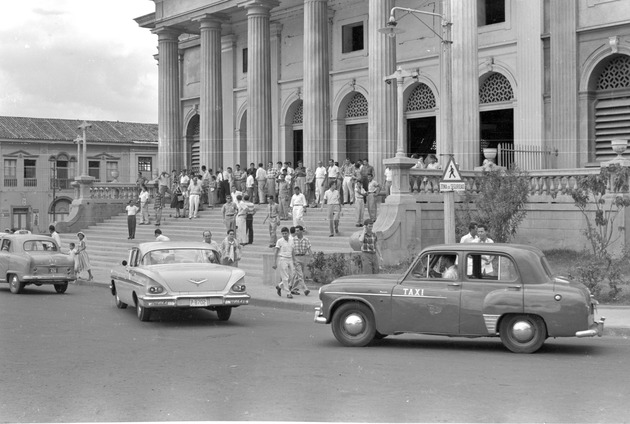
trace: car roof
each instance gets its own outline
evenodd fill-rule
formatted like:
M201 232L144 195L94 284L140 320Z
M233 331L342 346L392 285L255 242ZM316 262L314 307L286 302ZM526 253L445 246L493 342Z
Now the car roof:
M204 242L178 241L156 241L152 242L140 243L138 247L141 251L145 252L155 250L178 249L182 249L186 248L191 249L210 249L213 247L209 244Z
M513 256L517 256L525 254L535 254L538 256L544 256L543 252L537 247L529 245L506 243L453 243L451 244L440 244L428 246L421 251L423 252L433 250L467 251L494 251L509 254Z
M26 241L40 240L49 241L55 241L50 235L42 234L41 235L37 234L11 234L5 233L0 235L0 238L5 238L13 240L17 242Z

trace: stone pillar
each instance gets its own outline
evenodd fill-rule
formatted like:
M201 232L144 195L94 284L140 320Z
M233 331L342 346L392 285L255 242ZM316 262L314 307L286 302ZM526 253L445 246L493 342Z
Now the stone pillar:
M222 105L224 111L233 111L235 106L234 94L236 67L236 36L232 34L222 37L222 70L221 74L222 88L222 96L223 100ZM246 150L246 142L244 147L241 143L240 122L232 113L223 113L222 120L223 118L222 155L217 159L222 164L236 163L232 160L233 154L226 158L227 152L233 150L233 146L238 146L240 150ZM214 173L218 168L213 168Z
M549 2L550 24L550 53L551 105L551 139L558 151L558 168L571 168L581 166L577 161L579 155L577 141L578 137L577 130L578 126L577 111L578 97L577 92L578 84L576 68L577 64L577 36L576 32L578 4L571 0L556 0Z
M479 109L478 40L477 11L477 2L466 0L451 0L452 38L452 105L453 139L455 159L461 169L472 170L480 161L480 147L479 140L480 134ZM442 155L439 160L444 166L449 157ZM447 100L441 98L441 102ZM446 134L446 130L441 133ZM443 117L442 122L446 121Z
M247 147L253 161L266 163L275 157L271 151L272 123L271 75L270 16L270 9L278 5L276 0L248 0L238 5L247 9L248 29L248 56L247 99L248 108L247 113L247 134L248 140Z
M396 151L397 121L396 113L397 109L396 90L396 84L386 84L384 78L396 71L396 39L376 31L385 26L389 19L391 9L394 5L394 0L369 0L368 43L369 48L368 63L369 90L368 121L368 142L369 160L375 169L375 179L384 186L384 167L383 160L394 156Z
M221 23L219 19L207 15L200 19L201 57L200 94L200 165L205 165L215 172L223 162L223 118L221 56Z
M160 28L153 31L158 35L159 69L158 81L159 85L158 124L158 170L169 172L173 169L182 169L184 162L184 147L181 132L180 96L178 39L179 33L168 28Z
M540 36L543 32L543 15L541 11L543 7L543 0L529 0L514 3L516 14L519 18L515 23L517 31L517 74L528 77L520 79L518 90L514 87L515 95L518 100L518 107L514 111L514 137L519 143L541 147L544 140L543 125L544 121L543 112L544 108L543 101L543 77L544 73L543 64L543 44ZM522 162L518 157L515 158L517 163Z
M328 0L304 0L304 55L303 72L304 76L303 123L304 164L311 166L316 164L318 160L326 161L330 156L330 117L329 68L328 6ZM336 158L341 162L343 158Z

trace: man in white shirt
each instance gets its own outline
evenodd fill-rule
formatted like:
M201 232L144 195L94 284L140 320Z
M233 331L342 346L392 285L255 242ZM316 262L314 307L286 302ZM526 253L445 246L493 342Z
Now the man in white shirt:
M49 225L49 230L51 237L55 240L60 250L61 248L61 241L59 233L56 230L55 226L53 225Z
M460 240L460 243L473 243L477 242L478 239L477 234L477 224L474 222L470 222L468 227L469 231L466 235L462 236Z
M494 243L494 241L487 236L487 229L485 225L479 224L477 227L477 234L478 238L476 243ZM493 270L492 260L495 258L492 256L486 255L482 255L481 260L482 258L482 274L487 275L492 274Z
M293 222L294 227L300 226L304 229L304 222L303 220L305 207L307 204L305 196L301 192L300 188L296 186L294 189L294 194L291 199L290 204L290 208L292 208L292 212Z
M443 279L458 280L457 266L455 264L455 255L444 255L442 258L445 267L445 271L441 274Z
M262 163L259 163L257 168L255 177L257 182L258 190L258 198L260 204L266 204L266 200L267 196L266 192L267 174L264 168Z
M324 194L327 188L324 185L327 173L326 169L323 165L322 161L318 161L318 166L315 172L315 188L316 204L320 205L323 200Z
M294 272L294 264L295 260L293 243L289 239L289 230L286 226L281 229L282 238L276 241L273 270L280 268L281 283L275 287L279 297L282 295L282 289L288 291L287 298L292 298L290 283L292 281Z
M154 234L156 238L156 241L170 241L170 238L166 237L168 236L163 235L160 229L155 229Z
M139 225L146 225L150 224L149 212L148 207L149 198L150 196L148 191L144 185L143 185L140 192L139 197L140 204L141 220Z
M333 159L329 159L329 165L327 171L327 180L325 184L329 187L330 187L330 183L334 181L336 182L339 176L340 170L338 166L335 163ZM339 189L339 187L336 188Z

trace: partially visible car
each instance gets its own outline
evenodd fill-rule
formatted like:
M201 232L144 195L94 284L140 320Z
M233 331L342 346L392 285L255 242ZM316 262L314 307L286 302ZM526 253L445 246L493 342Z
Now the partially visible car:
M596 301L585 285L553 274L544 254L536 247L511 244L470 243L437 245L424 249L406 272L401 275L363 275L342 277L321 288L319 292L321 303L315 312L315 323L331 324L334 336L344 346L366 346L374 340L391 335L406 333L469 337L499 337L506 348L515 353L532 353L539 349L548 337L585 337L602 336L605 318L595 322Z
M9 283L11 293L17 294L21 292L25 286L33 284L39 286L52 283L57 293L65 293L69 282L76 280L73 258L66 254L60 252L60 248L50 236L44 235L22 234L14 234L2 233L0 237L0 283Z
M230 318L233 308L248 304L250 299L245 287L245 272L238 268L218 264L220 254L210 244L199 242L150 242L141 244L130 249L127 260L122 261L122 267L112 269L110 289L117 307L123 309L130 305L135 307L138 318L142 321L149 321L153 311L166 309L187 308L204 308L216 312L219 320L226 321Z

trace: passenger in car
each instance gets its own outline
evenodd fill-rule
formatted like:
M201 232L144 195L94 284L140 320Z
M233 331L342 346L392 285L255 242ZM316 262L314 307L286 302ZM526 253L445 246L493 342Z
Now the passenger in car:
M442 279L458 280L458 275L457 267L455 264L456 259L456 255L442 255L442 260L445 270L442 274Z

